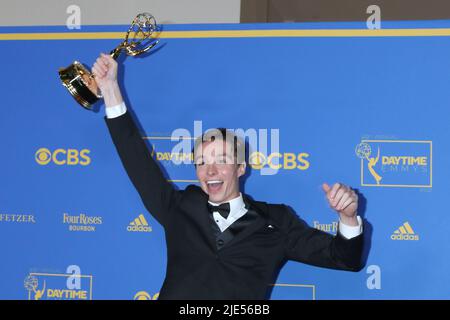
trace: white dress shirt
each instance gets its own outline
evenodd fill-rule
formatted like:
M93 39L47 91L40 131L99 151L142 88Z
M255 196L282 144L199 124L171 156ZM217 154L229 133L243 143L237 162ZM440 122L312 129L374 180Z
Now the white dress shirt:
M238 197L229 201L230 205L230 212L227 218L222 217L219 212L213 212L214 221L216 222L219 228L222 232L226 230L229 226L244 215L247 211L241 193ZM357 215L358 226L350 226L345 224L340 221L338 227L339 233L347 239L354 238L362 233L362 219ZM106 116L109 119L118 117L126 113L127 109L124 102L120 104L112 107L105 108ZM219 204L208 201L211 205L218 206Z
M247 213L248 210L245 207L245 205L241 192L238 197L233 199L229 201L230 207L230 212L226 219L218 212L213 212L213 217L221 232L225 231L230 225ZM211 205L218 206L219 204L209 201L208 201Z
M126 113L127 109L124 102L121 103L121 104L111 107L106 107L105 110L107 119L108 118L115 118L120 116Z

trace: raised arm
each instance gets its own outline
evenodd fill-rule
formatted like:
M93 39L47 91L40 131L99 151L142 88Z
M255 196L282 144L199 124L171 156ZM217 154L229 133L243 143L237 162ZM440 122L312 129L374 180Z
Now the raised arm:
M96 81L103 95L106 108L115 109L121 104L123 111L117 116L111 117L107 116L105 119L113 141L123 165L129 177L139 194L147 210L164 226L168 224L170 220L171 207L177 202L180 195L174 188L172 184L167 181L158 165L151 155L151 152L145 143L130 114L125 107L117 80L117 62L108 55L102 53L95 63L92 69Z

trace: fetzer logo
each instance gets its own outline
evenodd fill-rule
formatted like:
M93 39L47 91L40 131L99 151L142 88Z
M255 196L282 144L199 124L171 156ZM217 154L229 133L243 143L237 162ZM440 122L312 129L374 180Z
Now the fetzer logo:
M140 214L138 218L134 219L135 220L131 222L127 228L127 231L132 232L151 232L152 230L152 228L150 227L143 214Z
M409 222L406 222L401 226L391 235L391 239L394 240L409 240L418 241L420 236L416 234L410 225Z

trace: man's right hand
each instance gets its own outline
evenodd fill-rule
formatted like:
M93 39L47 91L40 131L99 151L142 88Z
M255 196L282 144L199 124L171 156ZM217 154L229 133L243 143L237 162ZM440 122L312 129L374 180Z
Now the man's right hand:
M94 64L92 68L92 72L95 76L95 80L104 98L105 103L106 107L112 107L122 103L123 101L121 94L120 89L117 82L117 75L118 65L116 61L109 55L101 53Z

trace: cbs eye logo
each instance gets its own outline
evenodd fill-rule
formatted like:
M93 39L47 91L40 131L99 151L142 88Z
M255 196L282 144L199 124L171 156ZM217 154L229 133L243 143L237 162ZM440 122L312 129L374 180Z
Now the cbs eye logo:
M35 154L35 158L36 162L40 165L46 165L52 162L57 165L79 165L86 166L91 163L91 159L88 155L91 151L87 149L78 150L76 149L57 149L52 152L46 148L40 148Z
M148 293L145 291L141 291L137 293L136 293L134 297L134 300L157 300L159 297L159 292L155 294L152 296Z

